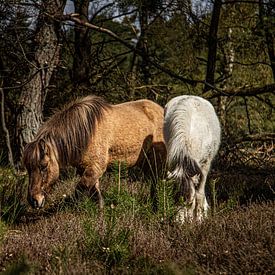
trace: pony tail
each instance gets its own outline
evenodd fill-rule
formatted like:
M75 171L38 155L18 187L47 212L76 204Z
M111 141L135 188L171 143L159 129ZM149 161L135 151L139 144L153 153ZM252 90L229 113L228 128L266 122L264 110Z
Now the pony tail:
M168 156L167 154L168 167L169 171L168 178L175 181L174 189L175 199L177 203L182 196L185 202L189 203L192 201L192 197L195 191L195 187L199 183L192 178L195 176L201 177L202 172L200 167L196 160L192 158L191 154L189 153L188 146L184 140L178 135L169 135L167 144L167 148ZM171 134L172 130L168 133Z
M189 105L190 105L186 100L176 101L171 100L165 107L164 126L164 135L167 151L168 168L170 172L168 177L174 179L179 185L180 194L191 194L191 189L193 193L195 187L198 183L192 178L195 176L201 177L202 173L200 166L193 155L192 148L192 141L190 135L191 130L192 112Z
M196 175L200 176L202 173L201 169L196 160L193 159L187 155L183 154L179 154L179 155L172 156L168 156L169 166L170 171L169 178L173 178L179 180L177 181L182 181L182 179L187 179L191 178Z
M186 203L190 203L195 192L196 187L199 182L192 177L196 176L201 177L202 172L199 166L195 160L186 155L180 154L176 159L174 158L172 163L170 163L170 171L167 178L175 180L176 184L174 186L175 198L177 202L183 197Z

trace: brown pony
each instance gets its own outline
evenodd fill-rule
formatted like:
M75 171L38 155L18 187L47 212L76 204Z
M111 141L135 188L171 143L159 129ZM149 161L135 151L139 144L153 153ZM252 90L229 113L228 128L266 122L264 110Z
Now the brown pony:
M103 208L103 200L100 189L99 183L99 179L109 165L115 162L124 162L130 167L139 163L154 151L154 154L157 158L157 163L161 160L165 161L166 151L163 139L163 108L157 104L149 100L141 100L114 105L107 103L103 98L95 96L88 96L73 101L57 112L45 122L39 130L34 140L26 145L23 156L23 160L29 175L28 202L35 208L39 208L43 207L45 200L45 195L50 189L54 181L58 179L60 168L70 165L78 168L81 173L81 178L78 186L81 189L85 188L91 191L96 191L99 201L100 208Z

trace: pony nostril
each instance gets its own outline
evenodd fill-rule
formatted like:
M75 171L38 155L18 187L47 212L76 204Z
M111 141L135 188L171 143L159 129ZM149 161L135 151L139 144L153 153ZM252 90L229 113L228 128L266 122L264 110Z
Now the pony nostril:
M28 196L28 201L32 208L37 208L38 204L37 200L33 199L35 198L29 197Z
M33 208L36 208L34 209L38 208L38 204L37 200L34 199L33 202Z
M32 208L36 209L41 208L44 206L45 202L45 198L44 196L40 196L38 199L32 198L34 197L29 197L28 200L30 204L32 207Z

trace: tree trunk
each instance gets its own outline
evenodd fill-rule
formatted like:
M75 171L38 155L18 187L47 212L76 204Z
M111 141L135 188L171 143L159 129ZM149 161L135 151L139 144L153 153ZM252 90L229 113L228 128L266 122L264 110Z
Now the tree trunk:
M228 41L223 50L224 56L224 67L223 69L224 79L222 83L220 88L223 90L227 90L230 86L230 82L231 76L233 72L233 64L235 57L235 52L234 47L232 41L232 28L229 28L228 31L227 37L227 41ZM221 95L221 96L218 97L218 112L221 124L224 131L225 136L227 132L226 121L226 107L228 99L228 98ZM231 17L234 11L231 11Z
M73 70L72 74L73 82L76 85L86 84L89 85L90 68L91 60L91 41L89 35L89 29L83 26L76 25L74 31L75 35L74 48L74 53ZM78 13L80 15L80 19L84 21L84 22L88 21L89 0L75 0L74 3L75 9L75 13Z
M146 5L147 4L142 4L140 8L139 14L140 32L140 36L139 41L137 46L142 53L142 59L140 67L144 84L149 84L150 80L149 62L148 59L148 42L147 38L148 18L148 9Z
M219 23L221 9L222 5L222 1L220 0L215 0L212 14L210 27L209 31L208 42L208 56L207 65L206 82L207 83L211 85L214 85L216 60L217 50L217 41L218 43L217 35ZM206 83L204 91L205 92L211 89Z
M4 91L2 87L0 87L1 97L1 122L4 133L5 134L6 144L8 151L8 157L9 165L14 168L14 164L13 153L11 147L10 136L9 131L6 125L5 114L4 106L5 104L5 100ZM2 82L0 85L1 86L2 86Z
M270 8L268 4L265 6L263 2L263 0L259 0L259 19L263 28L264 32L267 49L270 62L274 80L275 82L275 44L274 46L275 41L274 28L274 24L272 23L274 19L274 14L273 14L271 5L270 3Z
M3 61L1 57L0 58L0 73L1 71L0 80L0 84L1 102L1 123L3 131L5 136L5 140L8 153L8 161L10 166L14 168L14 162L13 153L11 145L10 136L9 130L6 124L5 111L5 97L4 88L3 90L5 76L4 75L5 70Z
M37 46L34 52L33 60L29 60L29 72L27 77L28 81L26 85L23 86L19 101L19 113L17 121L17 157L16 159L19 163L23 150L24 146L32 140L37 132L43 120L43 106L49 84L54 70L59 61L59 53L60 47L58 33L59 24L52 18L59 13L63 13L66 1L64 0L49 0L47 1L43 1L38 19L36 28L35 43ZM25 78L22 82L26 81Z

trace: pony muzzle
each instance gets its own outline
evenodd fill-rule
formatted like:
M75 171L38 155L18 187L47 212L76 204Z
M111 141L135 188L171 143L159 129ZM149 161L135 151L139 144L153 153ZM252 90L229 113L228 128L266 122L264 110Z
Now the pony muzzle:
M42 208L44 206L45 202L45 196L42 194L38 194L40 195L33 196L29 196L28 199L29 202L32 207L32 208L37 209Z

